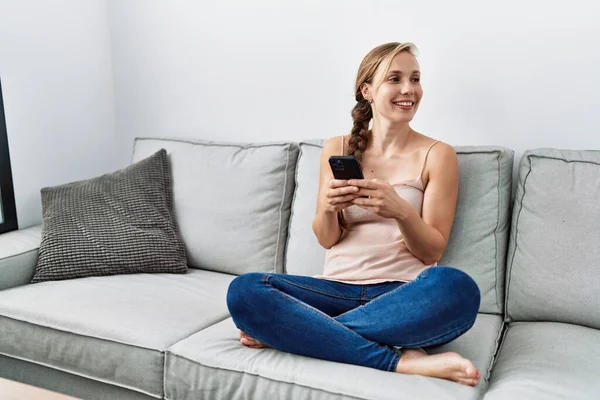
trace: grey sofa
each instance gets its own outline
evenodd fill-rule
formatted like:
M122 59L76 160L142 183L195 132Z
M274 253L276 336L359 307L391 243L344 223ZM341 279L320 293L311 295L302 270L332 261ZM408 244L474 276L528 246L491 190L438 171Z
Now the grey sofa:
M318 399L600 399L600 260L600 228L600 153L540 149L526 152L521 159L515 201L511 201L513 150L497 147L457 147L460 170L459 203L449 245L440 264L457 267L471 274L483 293L479 317L471 330L453 342L437 348L435 352L456 351L473 360L484 377L475 389L440 379L397 374L292 355L269 349L248 349L238 343L237 330L227 312L225 296L228 285L237 274L253 271L314 275L321 272L324 255L311 230L316 198L321 140L290 143L241 144L142 138L135 141L133 161L139 160L164 147L172 163L174 214L186 247L190 269L186 275L154 274L121 275L29 284L36 263L41 226L0 235L0 376L89 399Z

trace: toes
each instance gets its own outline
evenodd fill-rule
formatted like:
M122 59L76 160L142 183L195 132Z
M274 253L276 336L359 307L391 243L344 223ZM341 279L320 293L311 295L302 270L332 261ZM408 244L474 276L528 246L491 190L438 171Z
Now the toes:
M247 347L254 348L263 348L267 347L267 346L257 340L246 337L244 337L240 339L240 343L243 345Z
M254 348L259 348L262 346L260 346L255 342L252 341L245 338L242 338L240 341L241 344L247 347Z
M468 378L460 378L456 380L459 383L470 386L476 386L478 383L478 379Z
M465 377L470 378L475 378L479 379L480 375L479 371L473 366L471 362L467 362L469 363L463 368L463 371L465 375Z
M242 338L246 338L250 339L249 335L243 331L240 330L239 333L239 337Z

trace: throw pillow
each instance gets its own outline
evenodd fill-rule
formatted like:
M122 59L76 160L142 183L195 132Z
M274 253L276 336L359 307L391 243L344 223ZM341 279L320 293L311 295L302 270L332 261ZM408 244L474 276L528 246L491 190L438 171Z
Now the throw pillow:
M93 276L138 273L184 273L188 270L184 245L178 233L172 214L172 199L170 166L166 150L162 149L151 156L116 172L91 179L49 188L42 188L41 192L43 219L42 237L37 265L31 283Z

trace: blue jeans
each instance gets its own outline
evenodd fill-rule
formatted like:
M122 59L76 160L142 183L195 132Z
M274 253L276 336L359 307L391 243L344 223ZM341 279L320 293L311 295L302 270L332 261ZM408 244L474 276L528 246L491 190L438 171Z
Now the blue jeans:
M398 282L388 282L366 285L354 285L305 276L268 273L248 273L235 278L230 285L227 294L227 304L233 320L238 328L257 340L272 348L295 354L338 362L359 365L394 372L402 353L400 348L411 348L435 346L449 342L468 331L474 324L480 304L480 293L476 284L470 276L455 268L436 266L424 270L415 280L408 283Z

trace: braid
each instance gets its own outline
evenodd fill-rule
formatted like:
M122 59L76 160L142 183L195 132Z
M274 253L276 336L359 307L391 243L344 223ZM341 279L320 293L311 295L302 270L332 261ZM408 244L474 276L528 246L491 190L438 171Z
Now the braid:
M347 155L353 155L360 161L362 161L362 153L366 150L371 134L370 130L368 129L370 121L372 118L372 108L368 101L363 97L362 99L358 100L351 113L353 120L353 126L351 130L351 134L347 151ZM348 230L349 228L348 224L343 215L342 211L337 213L338 221L342 230Z
M354 155L360 162L362 159L362 153L366 150L371 133L368 128L370 120L372 119L372 110L370 104L365 100L358 101L352 111L353 125L351 132L351 136L349 140L348 155Z

